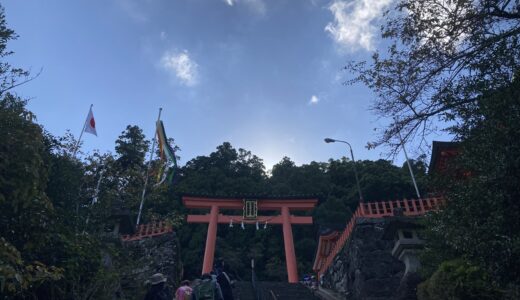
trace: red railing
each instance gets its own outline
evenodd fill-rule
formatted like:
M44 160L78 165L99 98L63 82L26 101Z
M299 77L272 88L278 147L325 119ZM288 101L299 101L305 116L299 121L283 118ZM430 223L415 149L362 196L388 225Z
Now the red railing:
M123 241L130 241L139 240L145 238L152 237L168 233L173 232L172 226L166 223L167 222L154 222L146 224L139 225L136 231L133 235L122 235L121 237Z
M426 199L408 199L392 201L373 202L367 203L361 203L356 210L342 233L339 237L332 250L322 264L321 268L318 271L318 275L323 274L329 268L337 254L339 253L349 239L358 218L362 217L367 218L380 218L386 216L393 216L393 210L396 208L402 208L404 216L418 216L439 208L443 204L444 200L440 198L428 198Z

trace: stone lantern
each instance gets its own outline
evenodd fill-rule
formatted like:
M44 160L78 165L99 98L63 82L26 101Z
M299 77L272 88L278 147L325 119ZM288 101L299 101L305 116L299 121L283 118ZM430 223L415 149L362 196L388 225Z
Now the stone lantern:
M129 209L125 208L123 199L121 197L112 203L111 212L109 219L112 221L110 225L114 226L111 228L112 234L117 235L126 235L130 234L130 235L135 233L135 224L131 218L131 214Z
M389 240L394 239L394 246L392 250L392 255L397 258L405 264L405 272L404 277L410 273L416 273L420 266L420 262L417 256L418 250L422 249L424 245L424 241L419 238L417 231L421 226L417 222L417 217L410 217L399 216L388 218L389 224L384 233L384 238Z

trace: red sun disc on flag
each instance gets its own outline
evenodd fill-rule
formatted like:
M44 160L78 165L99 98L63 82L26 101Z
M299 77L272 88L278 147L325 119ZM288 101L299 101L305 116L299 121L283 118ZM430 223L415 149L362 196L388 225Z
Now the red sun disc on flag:
M95 122L94 118L91 118L90 121L90 126L93 128L95 128Z

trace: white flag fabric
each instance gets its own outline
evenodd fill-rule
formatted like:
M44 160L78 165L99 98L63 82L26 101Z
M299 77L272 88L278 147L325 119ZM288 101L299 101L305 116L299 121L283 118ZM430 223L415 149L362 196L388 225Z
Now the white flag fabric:
M92 110L92 108L90 108L87 118L85 122L84 131L88 133L90 133L97 136L96 126L95 121Z

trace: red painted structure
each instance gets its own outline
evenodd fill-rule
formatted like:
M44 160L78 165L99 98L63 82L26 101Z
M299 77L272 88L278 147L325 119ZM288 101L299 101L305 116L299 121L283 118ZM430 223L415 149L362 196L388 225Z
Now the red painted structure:
M244 205L244 198L220 198L204 197L182 196L183 203L187 208L200 209L210 209L209 214L201 215L187 215L187 223L208 223L208 229L204 257L202 273L208 273L212 270L216 243L217 229L218 224L240 223L241 222L253 224L257 223L262 224L281 224L283 227L283 232L288 280L291 283L298 283L298 277L297 266L292 233L292 224L296 224L309 225L313 223L312 217L308 216L297 216L291 215L291 211L305 211L312 210L319 201L315 198L289 199L260 199L256 199L258 211L279 211L281 214L274 216L259 216L253 219L246 219L241 215L224 215L219 212L222 210L242 210Z
M445 202L440 198L428 198L426 199L406 199L402 200L364 203L360 204L345 228L342 232L334 232L337 234L329 234L324 236L320 236L317 250L313 266L313 270L319 276L325 273L332 263L334 259L348 241L358 218L381 218L387 216L393 216L393 208L402 208L404 216L418 216L423 215L429 211L436 210Z
M140 240L140 239L152 237L168 233L173 232L173 229L171 225L161 221L162 222L154 222L146 224L139 225L135 233L131 235L122 235L121 237L123 241L129 241Z
M443 173L447 171L448 166L460 153L460 143L456 142L447 142L433 141L432 146L432 151L431 160L429 166L429 173Z

